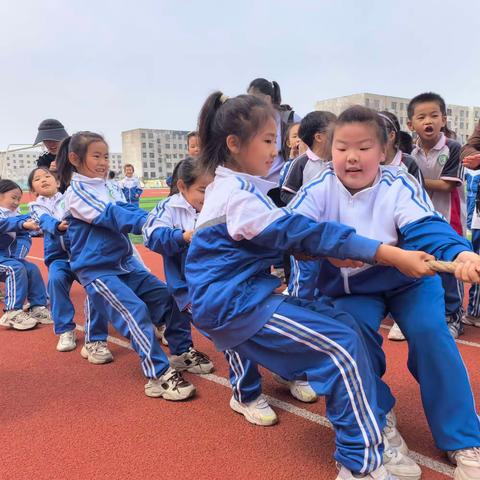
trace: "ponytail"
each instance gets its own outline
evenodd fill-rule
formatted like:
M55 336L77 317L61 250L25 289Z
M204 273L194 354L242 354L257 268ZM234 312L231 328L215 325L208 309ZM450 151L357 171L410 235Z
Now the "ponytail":
M272 90L273 94L272 97L272 104L275 106L280 106L281 104L281 93L279 84L275 81L271 81L273 87Z
M60 185L59 190L64 193L70 184L71 178L74 171L76 171L74 166L70 162L68 158L69 149L72 136L69 136L63 139L58 149L55 161L56 162L57 174Z

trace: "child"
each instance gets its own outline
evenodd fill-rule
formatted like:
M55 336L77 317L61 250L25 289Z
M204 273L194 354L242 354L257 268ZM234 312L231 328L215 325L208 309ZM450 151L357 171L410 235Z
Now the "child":
M354 317L362 331L373 366L378 376L384 375L386 365L379 328L387 312L391 313L406 336L409 346L408 368L419 384L426 416L437 446L448 452L450 459L457 463L455 479L480 478L480 430L480 426L467 373L455 343L444 321L443 290L438 276L415 279L389 268L369 263L360 268L337 268L322 259L318 264L319 270L317 287L322 295L332 296L335 306ZM332 145L333 166L329 166L319 177L303 188L291 203L293 211L306 215L314 220L340 222L389 245L399 245L407 249L422 249L442 260L459 262L455 274L459 280L473 282L480 281L480 257L471 251L468 241L457 234L447 222L436 213L426 193L412 177L401 169L379 165L384 161L387 135L382 118L375 111L357 105L348 109L340 115L333 132ZM396 425L392 411L395 401L388 387L378 382L377 396L381 409L388 414L390 427ZM392 432L390 428L386 433L388 441L404 450L407 448L398 431Z
M178 192L161 201L149 216L143 230L146 247L163 255L167 286L184 318L185 329L190 329L191 313L191 305L184 273L185 259L198 216L203 206L205 189L212 179L210 175L200 170L197 161L188 156L178 164L175 171ZM261 393L261 377L256 366L247 359L233 354L226 354L230 369L230 377L233 393L230 403L232 409L243 414L248 421L257 425L267 426L275 424L278 418ZM192 368L186 369L194 373L208 373L213 370L213 366L206 355L197 352L190 360ZM290 387L295 397L302 401L312 402L317 398L311 388L298 383ZM174 359L170 362L176 369L183 370L188 366Z
M48 268L48 292L50 300L55 333L59 338L56 349L61 352L73 351L76 347L75 324L74 320L75 310L70 297L70 292L73 281L77 279L70 266L70 248L67 222L63 219L65 215L65 207L64 196L58 192L59 182L47 167L38 167L31 172L28 179L28 184L31 192L36 196L36 200L29 203L30 214L40 226L44 235L44 255L45 263ZM93 310L87 318L85 329L87 342L84 348L91 362L96 364L107 363L113 360L113 356L108 349L106 341L107 333L107 324L103 322L100 328L100 338L94 338L95 332L99 327L100 316ZM85 305L87 313L92 310L89 305Z
M137 207L139 206L139 199L143 192L140 180L134 174L134 168L132 164L125 164L124 169L125 177L120 181L122 188L123 192L127 202Z
M5 314L0 318L0 325L12 328L16 330L26 330L34 328L39 323L48 324L52 323L47 307L47 293L38 267L25 259L26 253L22 248L17 248L17 236L26 235L30 231L37 231L40 227L27 215L19 215L18 209L22 195L22 190L17 184L10 180L2 179L0 183L0 275L6 285L4 307ZM27 312L22 311L26 298L29 302L31 309ZM21 244L29 247L30 241Z
M188 155L192 157L195 157L199 155L200 151L200 147L199 143L198 132L194 131L191 132L187 134L187 145Z
M305 183L312 179L323 168L325 161L329 158L328 129L331 124L337 117L331 112L319 111L315 111L306 115L301 121L299 131L299 136L302 142L308 147L305 154L294 160L286 176L281 188L281 198L286 205L291 200L301 187Z
M293 161L301 154L306 153L304 152L300 153L301 145L305 145L301 141L298 135L299 128L300 126L300 122L296 122L289 125L286 133L286 137L284 149L287 159L285 163L280 172L279 183L279 187L281 188L285 180L286 176Z
M430 196L435 209L445 218L460 235L464 235L465 212L463 183L464 179L463 165L460 160L460 144L454 140L447 138L443 131L446 127L446 106L442 97L434 93L423 93L413 98L408 105L407 111L409 128L418 135L418 141L412 153L425 179L425 187ZM462 319L463 315L463 285L452 276L447 274L441 274L445 294L446 318L451 334L456 338L463 333Z
M408 133L401 131L399 121L395 114L387 111L383 111L378 114L384 121L388 136L384 165L396 166L402 168L409 173L424 187L424 178L414 158L402 149L404 146L409 144L407 137L410 137L410 144L412 139ZM388 337L389 340L401 341L406 340L398 325L395 322L389 332ZM409 152L412 152L410 147Z
M375 261L398 267L408 274L423 275L429 272L424 260L432 257L421 252L410 252L359 236L350 228L334 223L318 223L282 208L277 208L265 195L271 184L258 177L267 174L277 153L275 113L270 106L256 96L244 95L229 99L219 91L207 99L200 113L199 131L202 148L200 161L203 168L216 176L206 190L205 199L188 252L185 271L192 307L194 325L211 337L218 349L243 356L289 380L302 378L309 381L316 393L327 396L327 415L336 430L336 459L341 466L338 479L344 480L362 477L369 479L393 479L382 463L392 470L419 474L418 466L399 452L387 449L382 461L382 434L385 418L378 414L376 398L376 378L353 319L330 306L328 302L311 302L273 293L281 282L267 272L283 251L304 252L310 255L331 256L344 259L351 258L371 263ZM360 262L331 260L341 265L358 265Z
M109 317L117 330L131 340L132 347L140 356L143 371L149 382L145 385L145 395L152 397L162 397L169 400L183 400L194 395L195 387L181 377L181 373L171 368L155 337L152 320L157 323L172 316L172 301L164 284L144 269L132 255L132 247L128 237L129 232L140 234L147 214L140 209L125 207L125 203L115 202L105 179L108 172L108 148L102 136L91 132L79 132L61 142L57 158L57 168L65 183L70 183L65 196L65 208L71 214L67 218L69 224L68 229L71 245L71 268L83 285L94 308Z

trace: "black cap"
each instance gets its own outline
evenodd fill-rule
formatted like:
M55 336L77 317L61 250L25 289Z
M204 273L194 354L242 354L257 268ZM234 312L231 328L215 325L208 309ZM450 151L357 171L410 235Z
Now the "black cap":
M55 119L46 119L41 122L38 128L38 133L34 142L33 145L35 145L46 140L60 141L69 136L65 129L62 123Z

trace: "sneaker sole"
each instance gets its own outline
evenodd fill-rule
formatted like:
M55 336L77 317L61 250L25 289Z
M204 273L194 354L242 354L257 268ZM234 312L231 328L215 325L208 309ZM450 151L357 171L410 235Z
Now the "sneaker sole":
M479 328L480 328L480 321L473 321L468 318L469 317L465 317L462 319L462 323L466 325L473 326Z
M21 331L31 330L33 329L37 326L37 322L33 325L27 325L11 323L9 324L14 330Z
M208 368L207 370L204 369L208 367L204 367L198 366L187 368L186 370L182 370L194 374L203 375L211 373L215 370L215 369L212 363Z
M192 397L196 394L196 389L192 384L190 388L181 389L186 392L180 396L177 394L173 394L168 391L164 391L158 392L145 389L145 395L151 398L162 398L168 401L181 401L186 400Z
M67 352L75 350L77 346L76 343L72 346L73 345L66 347L60 347L60 349L57 345L56 349L57 351L62 352Z
M90 356L86 350L83 346L80 353L83 358L88 360L91 363L97 365L103 364L107 364L113 362L114 359L113 356L111 358L102 360L98 360Z
M384 464L385 467L390 474L395 476L398 480L420 480L422 475L422 473L420 467L409 473L403 472L401 474L401 468L397 470L398 469L394 468L398 466L393 466L389 468L388 464Z
M250 415L249 412L244 410L240 404L236 401L230 401L230 406L232 410L244 416L244 417L249 423L260 426L271 426L275 425L278 421L278 417L273 418L270 420L263 422Z

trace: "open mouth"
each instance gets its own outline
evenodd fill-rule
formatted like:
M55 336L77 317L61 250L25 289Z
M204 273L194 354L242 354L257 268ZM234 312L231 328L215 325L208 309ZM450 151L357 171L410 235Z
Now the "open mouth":
M427 128L426 126L424 130L425 132L426 133L433 133L434 131L433 127L431 126L427 126Z

